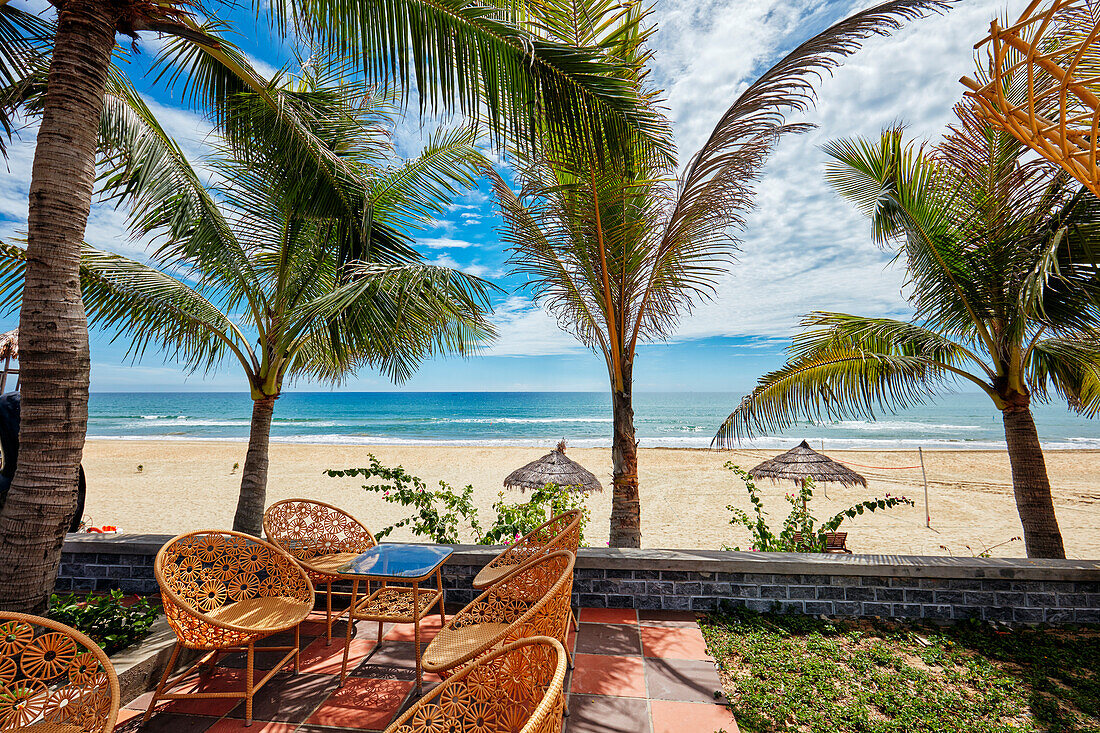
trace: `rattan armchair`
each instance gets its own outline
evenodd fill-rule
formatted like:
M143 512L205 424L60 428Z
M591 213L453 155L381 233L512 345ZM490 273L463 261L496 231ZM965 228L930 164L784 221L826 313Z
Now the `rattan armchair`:
M391 724L385 733L437 733L441 731L477 731L481 733L561 733L564 708L563 684L567 668L567 654L558 640L543 635L517 641L491 653L439 685Z
M575 555L565 550L558 550L519 567L490 587L455 615L451 617L425 649L423 656L423 670L444 675L502 645L527 637L548 636L558 640L564 647L569 621Z
M178 640L144 718L148 720L157 702L164 699L243 697L246 701L246 722L251 724L253 695L292 659L297 673L300 644L299 624L310 614L314 600L314 586L293 557L277 546L243 533L207 530L180 535L168 542L157 554L154 571L161 590L165 615ZM211 669L221 653L244 648L247 657L244 692L168 693L199 668ZM287 652L283 658L257 684L254 680L255 651ZM169 681L171 673L182 648L208 651L196 663ZM256 647L255 642L290 629L296 634L294 646Z
M0 731L25 731L37 733L111 733L114 728L120 703L117 677L105 653L86 635L66 625L40 617L0 611Z
M375 537L361 522L338 508L322 502L303 499L288 499L272 505L265 512L263 520L264 531L268 540L278 545L295 557L313 583L326 588L326 642L332 644L332 601L334 595L350 597L350 593L334 592L332 586L339 578L335 570L377 544Z
M509 546L478 572L472 584L475 589L483 589L496 582L519 566L537 557L549 554L557 550L567 550L576 555L580 541L580 530L581 510L574 510L555 516Z

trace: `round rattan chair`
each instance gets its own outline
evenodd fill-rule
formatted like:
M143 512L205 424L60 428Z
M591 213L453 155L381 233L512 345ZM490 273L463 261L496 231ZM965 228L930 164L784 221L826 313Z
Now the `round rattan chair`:
M571 510L552 518L512 544L480 570L474 578L472 585L475 589L484 589L498 581L519 566L536 558L558 550L567 550L576 555L579 547L581 536L580 526L582 514L581 510ZM579 630L576 617L571 608L570 618L575 630Z
M567 655L559 640L543 636L536 636L511 643L470 665L439 685L391 724L385 733L437 733L441 731L477 731L481 733L561 733L564 707L563 686L567 668Z
M160 587L166 617L178 640L163 676L153 695L145 720L149 718L157 701L165 699L242 697L246 700L246 722L251 723L253 694L292 659L297 673L300 642L299 624L310 614L314 600L314 589L312 583L293 557L280 548L249 535L229 531L206 530L180 535L168 542L157 554L153 570ZM245 689L242 693L218 692L168 693L196 670L212 668L220 653L243 648L247 655ZM256 651L286 652L285 656L258 683L254 682L254 657ZM170 675L182 648L209 651L200 660L170 681ZM256 647L255 642L290 629L296 633L294 646Z
M361 522L338 508L322 502L304 499L288 499L271 505L264 514L263 525L267 539L293 555L314 584L325 586L326 636L327 644L332 642L332 602L334 595L350 598L350 593L332 591L333 583L339 580L335 570L377 544L375 537Z
M490 587L447 621L425 650L423 656L423 670L444 675L504 644L527 637L546 636L556 639L564 646L569 623L574 561L573 554L565 550L558 550L519 567Z
M0 731L24 731L36 733L110 733L114 728L120 704L119 682L107 656L90 638L73 628L49 619L16 613L0 612Z

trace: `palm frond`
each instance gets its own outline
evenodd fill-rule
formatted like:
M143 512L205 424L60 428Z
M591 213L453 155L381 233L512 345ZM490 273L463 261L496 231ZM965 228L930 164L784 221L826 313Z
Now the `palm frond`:
M1100 342L1078 338L1052 338L1039 340L1030 351L1029 380L1035 397L1043 401L1048 401L1050 388L1077 413L1091 418L1100 414Z
M7 141L15 131L18 111L36 86L42 87L50 56L54 32L53 23L7 3L0 4L0 132L0 155L6 155Z

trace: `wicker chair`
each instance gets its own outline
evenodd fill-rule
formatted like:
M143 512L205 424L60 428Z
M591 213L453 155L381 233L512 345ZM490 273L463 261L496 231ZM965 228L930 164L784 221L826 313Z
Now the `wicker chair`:
M207 530L180 535L168 542L157 554L153 571L160 586L166 618L179 639L144 717L148 720L157 702L164 699L240 697L246 699L246 723L251 724L254 693L292 659L297 673L300 642L299 624L310 614L314 600L314 589L310 580L291 555L279 548L252 536L236 532ZM200 668L211 669L222 652L243 647L247 656L244 692L176 693L167 692ZM287 652L285 656L257 684L254 680L255 651ZM209 651L200 660L170 681L170 675L182 648ZM256 647L255 642L290 629L295 631L295 646Z
M565 550L558 550L519 567L486 590L455 615L451 617L426 648L423 655L423 670L444 675L504 644L524 638L536 636L547 636L557 639L564 647L569 621L574 562L573 554Z
M0 612L0 731L25 731L37 733L112 733L120 705L119 683L107 656L94 642L81 632L58 622L39 617L9 612Z
M563 685L567 667L567 655L561 643L553 638L538 636L517 641L491 653L439 685L391 724L385 733L436 733L440 731L477 731L481 733L561 733L564 707Z
M332 640L332 601L334 595L351 597L349 592L333 592L332 585L339 579L334 570L376 545L376 539L364 525L347 513L326 503L303 499L289 499L274 504L266 510L263 520L264 531L267 539L292 554L316 586L324 585L326 589L326 640L330 645Z
M581 510L571 510L552 518L512 544L479 571L473 581L472 586L476 589L484 589L496 582L520 565L533 559L557 550L568 550L576 556L580 544L581 534L580 523L582 515ZM570 607L569 617L574 629L579 631L576 615Z

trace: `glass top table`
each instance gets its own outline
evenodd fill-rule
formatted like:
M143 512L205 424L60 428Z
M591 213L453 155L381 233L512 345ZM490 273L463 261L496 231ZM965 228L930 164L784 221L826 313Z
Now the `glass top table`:
M383 624L387 622L413 623L417 695L422 691L422 664L420 622L432 607L438 605L441 624L445 624L441 567L453 552L452 548L434 545L383 543L367 550L336 570L338 577L352 581L351 602L348 609L348 620L340 681L341 686L346 678L352 628L356 620L378 621L378 636L375 650L381 645ZM367 596L359 597L359 585L362 580L367 582ZM422 581L429 580L433 575L435 588L419 586ZM381 581L381 587L370 593L370 581Z
M453 548L431 545L378 544L336 570L342 576L364 576L372 578L423 579L434 573L453 552Z

